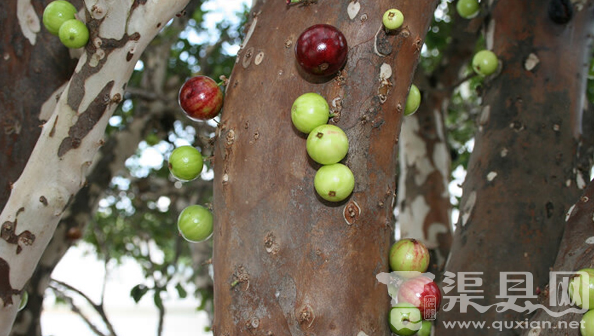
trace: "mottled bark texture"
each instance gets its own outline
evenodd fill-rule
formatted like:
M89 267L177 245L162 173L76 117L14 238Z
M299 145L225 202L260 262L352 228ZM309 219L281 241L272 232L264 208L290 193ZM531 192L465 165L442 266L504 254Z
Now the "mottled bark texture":
M554 262L564 227L563 223L565 214L581 193L577 154L585 87L585 70L591 48L587 37L592 31L592 1L574 6L573 17L565 24L555 23L548 14L548 1L523 1L501 0L493 3L486 33L487 44L499 57L502 63L501 72L485 82L482 114L479 118L475 146L469 164L452 251L445 270L451 272L482 272L480 286L467 288L481 292L464 294L483 296L472 301L484 307L502 302L500 287L500 272L530 272L533 277L534 294L548 283L550 268ZM443 321L523 321L528 315L509 309L498 312L493 307L483 314L471 307L463 314L458 304L448 312L442 311L437 318ZM522 330L506 329L502 331L491 328L478 331L482 335L518 335ZM443 324L439 322L437 332L441 335L461 335L460 330L443 328ZM460 282L446 296L458 296L462 294ZM463 334L478 332L471 328Z
M417 71L414 82L422 92L422 101L418 111L414 114L403 119L399 145L399 160L400 166L398 186L398 220L402 238L411 237L421 240L430 250L432 254L431 272L438 272L443 269L446 258L449 254L452 241L450 195L448 190L451 160L447 140L444 118L449 106L449 101L460 80L461 69L472 56L478 33L472 22L456 16L452 24L449 45L444 51L440 65L431 73Z
M395 185L397 139L404 104L426 31L433 15L435 1L406 1L398 4L405 16L404 28L392 35L383 34L381 19L384 11L395 5L390 1L353 1L325 0L306 5L287 6L284 1L258 1L254 7L246 38L227 87L226 100L215 150L214 210L215 218L214 243L214 334L218 336L243 335L389 335L387 316L389 301L386 287L376 281L376 274L388 271L388 252L393 233L392 214ZM314 192L313 181L318 166L308 159L305 149L305 136L294 129L289 113L294 99L305 92L317 92L326 98L339 118L330 122L344 129L350 141L349 153L344 161L353 171L356 181L354 193L345 201L336 204L323 201ZM296 39L303 30L316 23L331 23L343 32L349 44L348 60L343 72L328 81L306 80L297 70L293 50Z

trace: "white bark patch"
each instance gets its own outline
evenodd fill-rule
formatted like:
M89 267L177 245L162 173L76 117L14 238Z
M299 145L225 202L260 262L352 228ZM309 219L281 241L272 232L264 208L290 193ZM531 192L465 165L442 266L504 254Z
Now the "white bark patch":
M451 164L450 159L451 158L450 153L445 142L434 144L433 153L433 162L435 166L440 173L443 180L444 190L443 197L449 197L448 184L449 186L449 176Z
M400 212L399 219L402 237L411 237L422 240L430 249L438 246L429 244L423 232L423 224L426 217L430 210L430 208L422 194L413 199L411 203L406 205Z
M498 173L493 171L489 173L488 172L487 179L490 183L491 182L496 178L498 174L496 174Z
M503 148L500 153L501 157L503 158L507 156L509 152L510 151L506 148Z
M467 223L471 215L473 210L476 203L477 195L476 191L472 191L461 210L461 216L462 224L464 227Z
M415 181L416 185L422 185L430 174L435 170L435 168L428 158L426 144L422 137L419 136L420 127L417 116L413 114L403 119L399 144L401 149L400 153L402 160L407 166L416 168ZM408 168L406 168L400 172L405 172Z
M361 331L358 331L360 332L356 335L359 336L368 336L365 332Z
M41 26L39 18L36 13L32 5L30 0L18 0L17 5L17 16L21 30L23 34L29 41L32 45L36 45L36 35L40 32Z
M489 22L485 33L485 37L486 47L488 50L492 50L494 43L494 38L496 25L495 20L491 19Z
M392 77L392 69L390 65L386 63L383 63L380 68L380 81L383 82L387 80Z
M540 61L537 55L533 53L531 53L526 60L524 65L526 70L528 71L532 71L538 64Z
M575 204L573 205L572 205L566 214L565 219L566 223L573 215L573 212L575 208Z
M347 7L347 12L349 16L350 19L352 20L356 17L360 10L361 6L358 0L353 0L355 1L351 1Z
M578 171L576 176L576 180L577 186L579 189L584 189L586 186L586 182L584 178L583 173L580 171Z
M479 125L483 126L487 124L490 118L490 115L491 109L490 105L487 105L483 107L479 120Z
M430 224L428 232L428 236L426 238L425 244L426 244L428 248L435 248L439 247L438 236L441 234L447 233L448 231L448 226L443 223L435 222Z
M442 141L445 141L444 128L440 110L434 109L433 112L434 114L435 126L437 133L438 139Z
M591 244L590 245L594 244L594 236L592 237L590 237L585 240L586 245L587 244Z
M67 86L67 83L65 83L52 93L48 98L43 104L39 116L39 120L46 121L50 119L53 113L58 101L59 97Z

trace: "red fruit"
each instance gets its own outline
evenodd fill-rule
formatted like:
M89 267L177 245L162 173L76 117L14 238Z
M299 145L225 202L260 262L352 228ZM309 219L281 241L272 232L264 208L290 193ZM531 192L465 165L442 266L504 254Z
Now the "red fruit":
M213 118L220 112L223 104L223 94L216 82L208 76L196 76L187 80L181 87L178 98L179 104L182 109L190 119L197 120L205 120Z
M406 302L411 304L420 309L423 319L434 315L440 307L442 296L439 288L436 283L426 276L419 276L405 281L398 290L398 302Z
M317 24L306 29L299 37L296 43L295 50L296 58L299 64L305 72L313 75L326 76L333 74L340 70L346 62L348 50L347 41L343 34L333 26L325 24Z

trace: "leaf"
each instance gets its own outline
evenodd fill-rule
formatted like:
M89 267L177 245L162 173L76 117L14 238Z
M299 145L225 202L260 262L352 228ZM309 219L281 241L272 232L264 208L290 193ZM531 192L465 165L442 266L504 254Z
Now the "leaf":
M178 296L183 299L184 298L186 298L188 293L187 292L183 286L179 283L175 287L178 293Z
M164 308L163 302L161 296L161 290L156 290L154 296L154 301L155 305L159 310L163 310Z
M130 292L131 297L133 298L136 303L138 303L141 299L149 290L149 288L144 285L140 284L132 288Z

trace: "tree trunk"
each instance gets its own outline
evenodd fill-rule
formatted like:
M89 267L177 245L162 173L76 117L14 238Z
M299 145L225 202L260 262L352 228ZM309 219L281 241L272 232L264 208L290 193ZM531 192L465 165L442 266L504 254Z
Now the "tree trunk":
M389 302L386 287L376 281L376 274L388 270L389 247L393 236L392 214L395 183L397 137L405 100L428 26L432 18L436 1L404 2L400 8L405 17L403 28L394 35L384 35L381 20L383 12L394 5L389 1L325 1L287 6L284 1L260 1L255 4L248 32L227 88L225 104L215 149L214 211L215 215L214 248L214 335L389 335L387 317ZM314 194L313 179L318 166L308 159L305 149L305 136L292 128L290 114L293 100L305 92L318 92L328 100L339 118L333 121L347 133L351 145L345 163L353 171L356 180L355 191L348 200L335 204L326 203ZM331 81L315 83L305 80L296 68L293 49L296 39L303 30L316 23L331 23L343 32L349 44L349 56L344 70Z
M572 19L567 24L556 24L549 16L549 2L501 0L493 4L486 34L488 47L496 53L504 66L500 74L486 80L482 114L479 118L479 129L463 189L460 217L455 233L450 259L445 270L451 272L447 280L445 304L462 294L483 297L470 300L483 307L502 302L500 287L505 285L500 277L503 272L529 272L533 278L534 291L527 287L528 296L536 296L537 288L543 289L549 278L549 270L555 259L563 230L563 220L569 207L579 196L584 185L577 174L577 151L586 80L585 73L590 47L586 42L588 34L592 32L592 1L575 5ZM524 321L527 315L507 309L498 313L493 307L483 314L470 307L465 314L457 304L451 309L443 309L438 318L443 321ZM481 272L479 286L462 287L458 272ZM511 329L499 330L493 328L480 330L480 335L516 335L519 331ZM458 335L458 330L444 328L440 322L437 331L440 335ZM464 333L477 332L471 328ZM467 289L480 291L471 293Z
M443 52L441 64L432 73L416 72L415 81L422 93L422 102L417 112L403 119L399 145L399 160L400 166L398 192L398 220L402 238L411 237L421 240L432 252L433 261L430 270L435 273L443 269L446 259L449 254L452 240L451 219L451 207L449 189L451 158L447 143L447 136L443 116L448 113L449 101L460 79L461 68L466 65L472 55L477 36L476 29L472 29L471 21L457 17L452 24L449 45Z
M83 186L94 156L103 143L102 138L109 118L122 98L128 80L141 53L154 36L172 17L183 9L188 0L155 2L115 2L107 4L95 1L86 1L87 21L90 31L90 41L84 49L76 70L42 129L40 137L23 172L13 185L10 195L0 216L2 227L0 246L0 288L0 336L8 335L13 324L22 290L32 274L60 219L78 191ZM18 3L28 10L21 33L33 41L38 38L41 8L36 11L24 0Z

